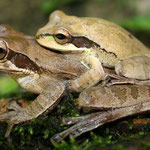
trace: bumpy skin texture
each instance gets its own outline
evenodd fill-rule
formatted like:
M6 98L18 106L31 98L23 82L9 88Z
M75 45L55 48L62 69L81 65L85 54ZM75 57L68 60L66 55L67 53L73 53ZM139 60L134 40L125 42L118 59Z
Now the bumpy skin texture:
M1 58L0 67L0 71L5 72L12 76L20 85L20 86L29 91L40 95L26 108L21 108L15 104L16 105L10 103L10 108L15 110L4 114L0 115L0 120L6 120L9 124L10 130L13 124L17 124L37 117L46 111L52 109L59 102L60 98L64 95L66 87L67 80L73 80L77 78L83 74L87 69L86 67L82 65L79 61L77 61L76 55L66 55L58 54L43 48L37 44L34 37L28 36L18 32L14 31L10 26L6 25L0 25L0 44L2 44L4 48L2 52L6 53L5 59ZM7 137L10 131L8 128ZM0 55L4 55L1 52Z
M121 60L123 64L124 59L127 64L126 58L131 59L136 56L140 56L143 61L142 67L145 68L145 63L143 56L147 56L150 62L150 50L145 46L130 33L126 31L126 30L115 24L107 21L100 18L94 18L70 16L61 11L54 11L50 16L49 21L46 25L38 30L37 35L37 41L42 45L49 48L54 49L65 52L70 50L75 51L85 51L90 50L90 54L95 55L104 66L109 67L116 68L117 73L130 78L130 77L143 80L150 79L149 73L145 72L143 73L147 75L143 75L140 71L132 72L132 69L124 70L124 66L123 68L118 67ZM76 41L71 41L65 44L61 44L57 43L53 37L58 29L65 29L74 39L79 40L78 44ZM133 70L139 70L139 64L133 63L131 68L136 68ZM49 36L51 38L46 38ZM148 67L147 66L148 70L150 70Z
M145 101L149 100L150 96L150 86L132 85L117 85L106 87L108 86L103 86L99 85L86 90L81 93L77 101L77 103L79 106L80 107L103 110L108 109L112 109L130 106L137 105L135 104L141 103Z
M134 56L136 57L132 57L122 60L124 61L121 61L116 65L115 70L117 74L122 76L123 75L129 78L134 78L142 80L149 79L150 79L150 58L146 56ZM139 67L136 67L137 66Z
M13 125L32 119L37 117L49 109L51 110L59 101L65 92L67 84L69 80L74 81L79 83L77 89L77 90L81 91L87 87L88 87L87 82L90 78L89 74L87 72L88 68L80 62L80 61L84 54L61 54L55 53L49 50L39 46L35 41L33 37L22 34L15 31L10 27L5 25L0 25L0 44L4 42L7 46L7 54L4 61L0 62L0 71L5 72L9 74L25 89L31 92L39 94L39 96L26 108L22 108L15 103L14 102L10 103L9 109L13 109L13 111L0 115L0 119L8 122L9 126L7 131L6 136L8 136L10 132ZM92 115L85 117L78 118L79 124L76 126L66 131L59 140L65 137L66 135L76 133L75 136L77 136L98 126L105 123L133 113L133 114L142 111L147 110L149 105L145 99L137 99L138 101L136 105L136 97L139 97L139 92L131 98L134 98L133 103L129 103L128 99L125 100L127 105L122 105L122 102L118 103L119 99L115 99L116 94L120 99L123 95L118 95L118 90L120 91L121 87L119 88L114 86L114 88L108 89L104 92L104 88L99 88L95 87L97 92L103 93L107 95L114 91L114 98L113 96L114 103L113 108L118 107L114 112L105 112L101 119L100 113ZM112 108L108 99L107 103L103 103L103 105L97 102L96 108L100 109L104 107L108 108ZM86 92L90 97L90 91L89 89L80 95L78 102L81 100L86 102L83 96ZM91 97L88 100L89 105L84 104L80 105L90 108L96 107L92 106ZM127 97L132 93L132 88L126 87L122 87L122 89L128 91ZM68 86L66 90L74 91L73 84L72 86ZM91 65L98 67L93 60ZM146 91L149 89L144 87L145 91L145 95L147 95ZM122 108L118 108L124 106L128 106L127 109ZM95 76L93 69L91 75ZM98 100L100 95L97 95L96 98ZM142 107L148 104L146 108ZM126 110L130 110L127 114ZM86 73L83 79L82 77ZM103 119L104 116L107 119ZM131 90L126 90L129 88ZM91 88L91 93L93 90ZM71 118L69 119L73 122ZM61 133L59 136L61 137Z
M99 85L86 90L80 94L80 95L77 101L78 106L81 107L90 109L103 110L103 111L98 112L89 114L85 116L77 117L73 117L63 118L63 123L67 125L74 124L76 124L66 130L60 133L59 133L52 137L52 141L60 142L64 138L69 135L76 137L88 131L90 131L108 122L109 122L131 115L133 115L149 111L150 109L150 88L149 86L137 85L115 85L108 87L104 87L100 85Z

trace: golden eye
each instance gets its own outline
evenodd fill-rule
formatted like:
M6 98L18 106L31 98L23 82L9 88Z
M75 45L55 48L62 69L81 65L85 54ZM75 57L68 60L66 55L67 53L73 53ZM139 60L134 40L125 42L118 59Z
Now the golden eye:
M54 37L57 43L62 44L64 44L70 42L71 38L71 35L68 33L70 32L68 32L64 29L59 29L55 32Z
M8 54L8 50L7 45L4 41L0 40L0 60L4 59L7 55Z

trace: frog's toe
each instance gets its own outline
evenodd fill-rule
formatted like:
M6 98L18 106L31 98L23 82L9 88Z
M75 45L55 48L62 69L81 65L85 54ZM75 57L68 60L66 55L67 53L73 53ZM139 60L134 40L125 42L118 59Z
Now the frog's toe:
M63 117L62 120L63 124L68 125L74 124L75 123L79 121L80 120L76 120L76 117Z
M5 121L13 120L12 119L13 117L17 115L17 113L20 113L16 111L11 111L0 115L0 120Z
M8 112L1 114L0 115L0 120L4 121L9 122L11 121L13 124L17 124L22 122L25 121L26 121L26 120L29 116L27 112L26 113L26 109L18 105L16 101L11 101L8 105L7 109L9 110Z
M10 134L15 123L15 121L10 120L15 117L14 116L18 115L17 114L17 112L15 111L11 111L0 115L0 120L5 121L8 123L7 132L6 130L5 136L6 138L9 137Z
M15 111L20 110L22 109L22 107L18 105L16 101L11 101L8 106L7 108L10 109L17 110Z
M68 125L74 124L78 122L83 120L84 118L85 120L85 116L80 116L82 117L63 117L62 120L63 124Z
M0 115L0 120L6 121L10 121L11 120L15 117L15 119L17 115L21 112L23 108L22 107L18 105L16 101L12 101L8 104L7 108L9 111L5 113L1 114Z
M3 121L7 122L8 124L7 130L5 136L6 137L8 137L10 133L11 132L14 125L17 124L18 124L27 120L28 120L29 116L26 112L27 111L23 108L21 108L18 104L18 106L13 102L12 104L11 102L9 109L11 108L12 110L12 108L15 110L11 111L10 111L6 113L1 114L0 116L0 120Z
M14 123L10 122L8 122L8 125L7 130L5 134L5 138L8 138L11 132L14 125Z

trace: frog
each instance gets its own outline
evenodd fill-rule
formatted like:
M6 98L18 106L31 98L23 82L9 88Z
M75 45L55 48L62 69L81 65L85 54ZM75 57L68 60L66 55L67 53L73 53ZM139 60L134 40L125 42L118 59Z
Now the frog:
M85 90L81 93L77 99L76 103L80 109L86 109L86 114L88 110L91 112L87 114L83 116L75 117L67 117L62 119L64 125L72 125L72 126L64 131L53 136L51 139L52 142L58 142L62 141L65 137L69 135L75 138L86 132L90 131L99 127L105 124L128 116L135 115L142 113L149 112L150 108L150 86L146 85L140 85L128 84L130 85L124 84L120 85L104 86L100 84L98 85ZM94 112L91 113L92 109Z
M150 51L148 47L147 47L134 36L130 33L118 25L100 18L88 17L82 17L70 16L66 14L60 10L56 10L50 14L49 20L47 24L39 29L37 32L36 37L38 43L52 50L57 51L64 53L79 53L84 55L80 60L83 64L89 68L88 73L93 72L97 72L93 80L92 74L90 78L94 83L90 83L91 87L97 83L101 80L105 80L107 76L103 69L103 67L113 68L117 75L132 79L137 79L142 81L147 80L149 83L150 75ZM125 80L120 80L120 83L125 83ZM71 87L71 84L76 85L72 81L70 85ZM78 87L74 87L75 90ZM89 82L87 79L87 83Z
M0 120L8 122L8 127L6 132L5 137L9 137L11 131L14 125L31 120L49 112L57 105L63 96L69 92L77 92L72 89L69 82L74 80L80 82L81 87L76 91L81 92L89 86L85 87L85 80L82 76L88 71L88 68L80 62L82 55L77 53L62 55L61 53L57 53L43 47L38 44L34 36L25 35L24 33L18 32L8 25L0 25L0 72L6 73L16 80L19 85L24 89L30 92L39 95L25 108L21 107L16 101L11 101L8 106L9 111L0 115ZM113 74L114 71L106 69L105 71L109 74ZM88 72L84 77L89 78ZM93 74L94 77L94 71Z
M28 121L38 117L52 110L58 104L62 97L67 93L66 91L72 90L66 87L68 80L74 80L82 75L88 69L79 61L77 61L77 55L64 55L50 51L40 46L36 41L34 36L25 35L24 33L18 32L16 31L8 25L0 25L0 72L6 73L16 80L19 85L24 89L30 92L38 95L28 107L24 108L19 105L14 101L10 102L8 108L10 111L0 115L0 120L8 122L8 128L4 137L8 137L13 127L13 125ZM72 58L75 57L76 61Z
M77 92L68 85L72 81L78 81L85 86L86 81L82 76L86 74L88 79L91 76L87 73L89 68L83 64L80 60L84 55L77 53L69 53L65 54L55 52L45 48L39 45L36 41L35 37L33 36L26 35L20 32L17 32L8 25L0 25L0 71L8 74L16 80L22 88L32 93L39 94L26 108L21 107L16 101L10 101L8 108L9 111L0 115L0 120L6 121L8 123L8 127L6 132L5 137L9 137L11 131L14 125L31 120L49 112L55 108L63 96L68 92ZM89 90L93 89L87 85L87 88L79 87L80 95L77 101L78 105L81 107L84 105L80 103L84 94ZM103 68L107 74L114 74L114 70ZM89 114L88 122L92 121L93 114ZM114 105L114 108L123 106L124 109L126 105L120 105ZM110 103L108 102L107 106L106 105L100 106L97 104L98 107L103 107L103 106L107 108ZM92 106L87 99L86 101L90 104L88 106L91 110ZM129 106L135 104L134 101L132 104L128 99ZM85 118L80 123L83 121L84 126L86 127ZM114 99L117 104L118 99ZM146 103L143 98L143 103ZM105 86L102 84L103 88ZM68 118L64 119L67 120ZM147 91L147 89L144 90Z

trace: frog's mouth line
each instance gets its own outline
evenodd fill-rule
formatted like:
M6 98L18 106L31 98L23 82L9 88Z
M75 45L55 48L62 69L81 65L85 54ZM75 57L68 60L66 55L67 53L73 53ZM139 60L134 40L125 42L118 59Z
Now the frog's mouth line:
M29 71L24 70L26 69L17 70L9 69L11 70L7 69L0 69L0 72L6 73L10 74L9 73L22 74L30 74Z
M7 73L18 73L23 71L12 70L2 69L1 70L0 68L0 72Z
M117 55L111 51L107 51L106 49L101 47L102 46L85 37L81 36L72 36L71 34L71 40L67 43L69 43L73 44L76 48L81 49L83 49L84 52L84 48L87 49L91 49L89 48L95 47L107 54L114 55L115 58L117 58ZM37 41L41 39L46 40L51 39L52 36L54 39L54 35L52 34L47 33L43 33L37 36ZM74 52L71 50L66 50L68 51L64 51L67 52ZM52 49L52 51L58 52L58 50L56 50ZM82 52L82 50L77 50L76 52ZM52 48L48 48L49 50ZM75 52L75 50L73 51Z
M90 50L91 46L92 48L94 44L98 47L100 46L87 38L82 36L74 36L70 35L70 40L67 40L69 41L65 43L70 43L74 45L75 47L80 48L89 48ZM54 34L44 33L43 33L41 34L36 37L38 39L36 40L45 39L52 39L52 36L55 41ZM63 43L62 45L64 45Z

